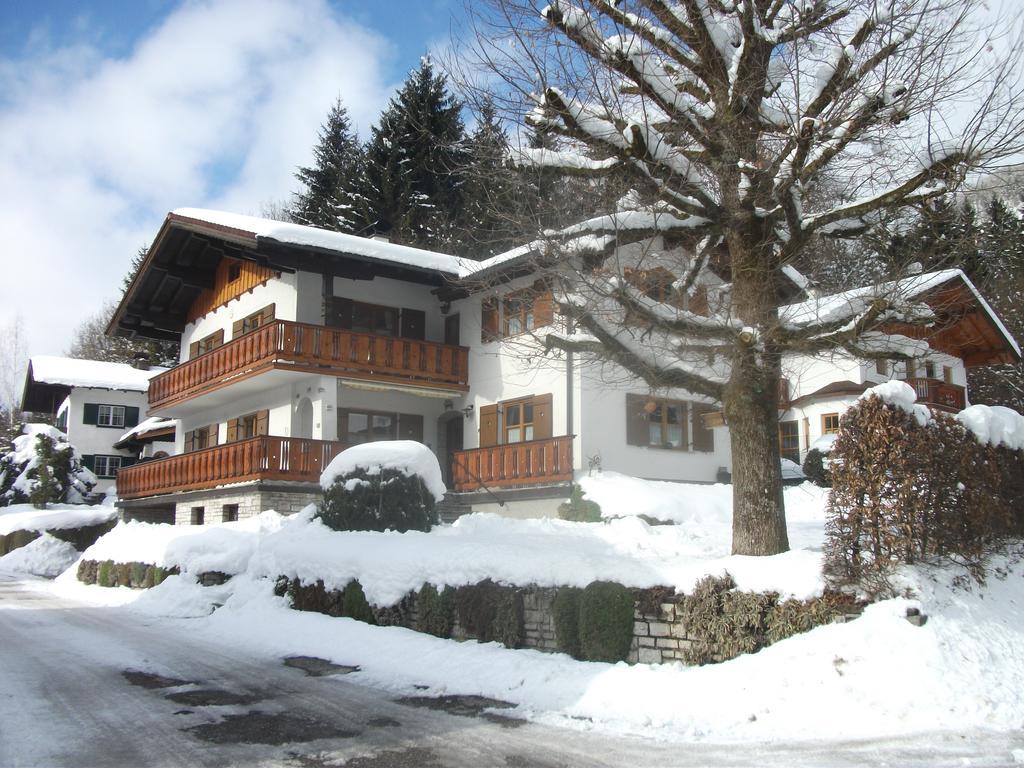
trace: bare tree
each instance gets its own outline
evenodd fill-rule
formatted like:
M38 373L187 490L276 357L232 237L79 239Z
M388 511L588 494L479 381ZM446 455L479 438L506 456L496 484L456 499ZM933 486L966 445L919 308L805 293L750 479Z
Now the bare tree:
M838 305L787 312L800 278L791 267L823 238L857 238L906 209L959 186L968 172L998 167L1020 151L1024 132L1024 99L1020 79L1020 47L1010 25L979 25L980 0L552 0L544 7L529 0L494 0L485 12L474 3L475 32L459 49L478 54L465 71L491 70L490 88L503 106L525 110L525 124L558 140L554 145L517 151L516 162L587 177L628 177L634 191L603 216L548 232L543 247L550 281L574 332L547 336L547 347L613 363L655 388L682 388L721 402L729 426L734 467L733 552L770 555L788 549L777 439L781 364L784 356L842 354L895 359L921 353L921 348L890 332L894 323L928 323L931 313L896 294L896 284L858 294Z
M130 339L106 334L106 330L118 302L109 299L99 311L82 321L77 327L66 355L73 358L137 365L141 363L171 367L177 364L179 353L179 346L176 342L139 339Z
M27 340L21 315L17 313L0 331L0 409L5 417L7 431L12 431L21 416L21 392L24 381L28 359Z

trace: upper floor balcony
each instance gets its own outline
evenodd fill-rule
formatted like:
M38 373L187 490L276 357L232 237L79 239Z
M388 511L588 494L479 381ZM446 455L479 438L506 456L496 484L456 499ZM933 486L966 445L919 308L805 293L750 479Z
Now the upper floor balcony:
M466 347L281 320L276 320L150 379L148 398L151 415L170 415L171 409L226 387L239 385L238 393L273 385L296 374L315 374L457 394L468 391L468 351ZM250 380L267 373L258 383Z
M966 402L965 387L949 383L939 379L917 377L905 379L907 383L915 390L918 402L944 410L956 412L966 408Z

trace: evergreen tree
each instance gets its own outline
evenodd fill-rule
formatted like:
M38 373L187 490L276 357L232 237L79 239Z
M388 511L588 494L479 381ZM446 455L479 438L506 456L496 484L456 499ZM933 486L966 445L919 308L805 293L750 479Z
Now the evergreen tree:
M331 108L326 121L321 127L318 143L314 149L314 166L300 167L294 175L304 187L304 191L297 193L288 214L294 222L347 233L358 233L363 225L360 215L359 186L364 158L362 148L351 126L347 111L339 98Z
M368 146L363 184L364 209L368 232L383 234L398 242L428 248L453 249L455 221L463 201L459 171L465 163L465 131L460 114L461 104L448 90L446 76L435 73L431 59L424 57L419 68L411 73L397 95L390 102L372 133Z

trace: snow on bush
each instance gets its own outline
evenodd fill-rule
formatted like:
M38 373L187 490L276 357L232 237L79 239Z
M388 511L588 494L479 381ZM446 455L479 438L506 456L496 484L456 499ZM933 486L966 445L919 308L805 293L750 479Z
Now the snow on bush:
M62 541L51 535L45 533L26 545L0 557L0 571L31 574L50 578L58 576L70 567L78 560L79 554L72 544Z
M381 441L355 446L343 452L333 460L321 476L324 498L318 509L318 515L328 527L338 531L391 530L402 532L412 530L427 531L438 522L436 504L444 498L445 490L436 456L424 445L414 441Z
M22 434L14 439L10 450L0 458L0 506L30 502L42 508L49 503L82 503L97 481L96 476L81 463L81 458L64 433L46 424L26 424Z
M931 413L925 405L917 403L917 395L914 389L907 382L894 379L867 389L858 397L858 401L874 397L879 399L884 403L900 409L914 417L921 426L927 425L931 420Z
M1024 449L1024 416L1009 408L1001 406L972 405L957 414L956 419L970 430L980 443L1019 451Z

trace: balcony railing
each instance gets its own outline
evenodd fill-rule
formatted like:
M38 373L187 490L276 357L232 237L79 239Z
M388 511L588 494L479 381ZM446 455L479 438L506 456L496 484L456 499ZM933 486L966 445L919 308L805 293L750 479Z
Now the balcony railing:
M260 480L272 480L318 482L320 475L329 462L347 446L339 442L268 436L261 436L161 459L142 462L119 470L116 480L119 498L132 499L183 491L207 489L230 484Z
M503 488L544 485L571 481L573 476L572 457L572 436L564 436L455 452L453 460L453 482L455 491L468 491L486 488Z
M150 379L148 394L150 409L162 408L272 368L304 371L384 382L464 391L468 390L468 348L412 339L383 336L315 325L278 320L270 323Z
M950 384L938 379L922 378L910 378L905 381L914 389L919 402L929 405L933 405L947 410L958 411L966 407L965 389L959 385Z

